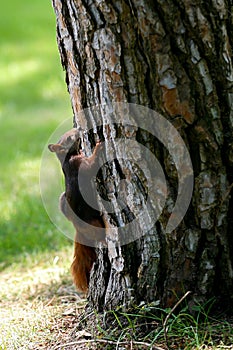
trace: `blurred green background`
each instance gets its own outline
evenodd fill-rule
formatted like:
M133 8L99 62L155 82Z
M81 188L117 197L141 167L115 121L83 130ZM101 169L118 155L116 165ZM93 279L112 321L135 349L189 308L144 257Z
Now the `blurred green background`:
M2 2L0 16L0 126L1 130L0 143L0 270L4 268L13 262L20 261L30 254L39 253L58 249L65 245L72 244L54 226L49 220L41 200L39 184L39 173L41 157L44 148L50 135L61 122L72 115L71 108L56 42L56 28L55 17L50 0L19 1L13 0Z

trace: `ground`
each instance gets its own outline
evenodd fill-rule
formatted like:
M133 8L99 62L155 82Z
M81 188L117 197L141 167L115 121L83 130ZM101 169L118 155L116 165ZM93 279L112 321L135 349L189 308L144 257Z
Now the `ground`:
M134 349L154 349L159 350L174 349L200 349L204 350L215 349L233 349L233 320L229 318L216 321L213 317L207 314L201 308L195 317L187 314L185 308L176 315L172 313L169 317L167 324L168 328L166 340L163 324L165 316L169 315L170 310L161 310L161 317L155 316L154 310L159 310L157 305L143 305L127 313L121 309L103 314L98 314L87 309L85 295L78 293L73 286L69 269L73 248L71 244L56 252L29 255L20 263L14 264L4 269L0 274L1 285L0 294L0 350L42 350L107 349L119 349L123 350Z

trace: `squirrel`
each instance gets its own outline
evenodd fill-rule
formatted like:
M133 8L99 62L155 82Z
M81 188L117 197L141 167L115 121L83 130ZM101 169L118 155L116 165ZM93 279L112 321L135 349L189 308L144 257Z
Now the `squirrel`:
M97 142L92 155L87 158L81 150L81 139L78 130L74 128L64 134L56 144L49 144L48 147L51 152L55 152L61 164L65 179L65 190L60 197L60 208L62 212L73 224L76 230L74 245L74 254L71 269L72 276L77 289L86 292L88 288L90 272L96 259L96 252L94 247L96 241L104 241L105 237L104 232L105 226L103 217L98 209L97 200L91 187L91 180L93 176L98 168L98 163L101 146L101 142ZM82 195L82 187L85 191L90 205L85 201Z

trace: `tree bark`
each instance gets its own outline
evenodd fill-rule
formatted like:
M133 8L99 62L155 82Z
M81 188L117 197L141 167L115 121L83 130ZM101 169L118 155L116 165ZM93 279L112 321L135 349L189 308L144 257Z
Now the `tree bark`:
M98 258L92 270L88 299L91 307L98 309L111 309L117 306L143 301L148 302L160 300L162 306L170 306L189 289L192 293L192 298L201 302L213 297L229 306L233 304L233 201L231 197L233 178L233 79L232 56L233 28L233 5L231 0L181 0L108 0L53 0L57 21L57 38L62 64L66 72L66 80L71 99L75 125L83 131L83 140L89 150L95 133L105 138L107 152L119 156L118 149L114 148L114 140L110 141L109 135L127 135L118 125L113 129L112 106L118 102L128 102L148 107L158 112L176 128L185 142L192 160L195 180L191 204L182 222L169 235L164 228L174 205L177 189L177 175L174 163L167 151L150 133L139 128L132 132L137 134L137 141L152 151L163 166L166 177L169 195L163 212L156 224L141 238L141 225L135 226L136 234L140 238L122 246L118 241L117 230L122 222L130 221L132 210L121 212L119 216L107 215L111 227L115 227L116 235L111 232L107 240L109 249L99 249ZM132 187L126 191L132 196L130 208L137 209L139 198L146 196L141 185L144 177L129 161L121 163L122 178L126 176ZM114 198L115 193L109 190L119 182L119 170L115 162L102 171L102 184ZM98 105L98 113L82 113L83 109ZM135 161L140 161L140 150L134 152ZM134 179L135 171L140 181Z

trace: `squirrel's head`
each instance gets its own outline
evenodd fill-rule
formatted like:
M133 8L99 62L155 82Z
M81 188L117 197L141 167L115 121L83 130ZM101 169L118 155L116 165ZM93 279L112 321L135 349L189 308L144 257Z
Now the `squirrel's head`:
M60 161L64 161L65 157L68 155L76 155L79 153L81 144L81 140L79 132L77 129L73 128L64 134L56 144L49 144L48 147L51 152L55 152Z

